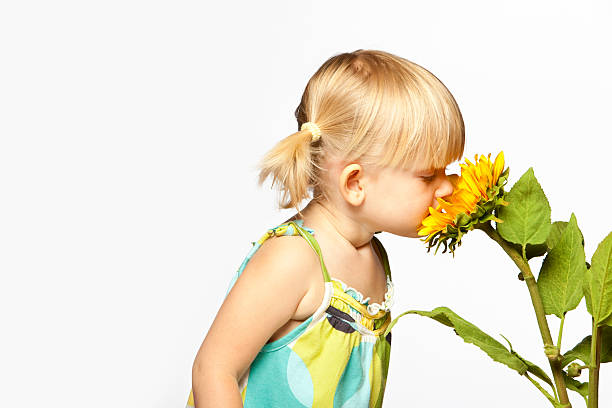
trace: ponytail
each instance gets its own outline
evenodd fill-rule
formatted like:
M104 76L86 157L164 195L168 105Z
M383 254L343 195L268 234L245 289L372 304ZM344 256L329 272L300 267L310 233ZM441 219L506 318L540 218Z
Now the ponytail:
M464 146L464 125L460 110L451 93L439 79L420 65L386 52L374 50L357 50L350 53L343 53L330 57L309 80L295 113L300 130L288 136L273 147L259 163L259 185L272 175L272 186L279 186L279 208L297 208L304 198L309 198L309 187L313 188L313 200L330 201L337 188L325 173L328 169L327 158L349 163L356 161L367 167L392 167L409 168L418 162L421 167L438 168L461 158ZM324 130L324 135L318 141L319 127Z
M279 203L280 208L294 208L299 212L298 206L304 199L309 198L308 188L319 184L317 169L320 169L317 159L320 153L320 129L311 122L306 122L301 126L301 130L290 135L276 144L263 158L258 165L260 170L258 184L262 185L268 177L272 174L272 187L277 186L282 194Z

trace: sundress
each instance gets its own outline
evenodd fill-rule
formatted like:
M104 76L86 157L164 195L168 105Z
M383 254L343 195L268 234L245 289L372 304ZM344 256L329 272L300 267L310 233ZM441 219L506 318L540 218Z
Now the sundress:
M386 250L374 235L373 240L381 257L387 278L387 292L382 304L371 303L360 293L339 280L329 276L318 244L314 238L315 231L303 226L303 219L285 223L267 231L253 246L230 283L228 293L253 255L266 240L273 236L292 235L302 235L318 255L325 284L325 294L322 302L314 314L283 337L263 346L246 373L238 383L244 407L323 408L333 407L356 408L377 408L382 406L388 370L392 334L383 335L391 320L390 307L393 302L393 285ZM193 395L190 391L187 407L194 407Z

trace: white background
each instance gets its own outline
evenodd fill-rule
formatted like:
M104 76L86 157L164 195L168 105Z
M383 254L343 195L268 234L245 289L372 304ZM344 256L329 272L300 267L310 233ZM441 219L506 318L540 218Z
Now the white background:
M466 156L504 150L512 184L532 165L551 203L553 220L568 220L573 210L586 239L587 260L612 228L610 180L611 5L604 1L407 1L221 2L124 0L120 1L6 1L0 7L0 332L0 406L89 407L183 407L187 399L193 359L232 278L254 240L292 214L290 210L277 211L270 183L257 187L255 164L269 148L298 128L293 114L308 79L325 60L336 53L371 48L389 51L424 66L444 82L459 103L466 124ZM509 338L517 352L548 370L526 286L505 254L480 232L469 233L456 256L427 254L422 242L380 233L389 254L397 295L393 315L409 309L429 310L443 304L503 342L500 333ZM385 407L482 407L549 406L543 396L526 380L453 334L452 330L424 317L406 316L395 328ZM591 331L583 302L566 320L563 349L569 349ZM612 367L601 366L600 407L612 407ZM585 406L580 396L570 393L575 408ZM558 318L548 317L555 340Z

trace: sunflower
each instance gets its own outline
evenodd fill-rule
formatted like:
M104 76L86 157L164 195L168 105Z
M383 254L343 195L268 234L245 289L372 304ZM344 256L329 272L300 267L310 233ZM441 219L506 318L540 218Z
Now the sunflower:
M422 222L417 234L427 237L423 240L428 244L428 251L435 246L437 251L441 244L445 245L444 253L448 248L453 254L456 247L461 245L462 235L473 229L474 225L492 220L502 222L494 216L499 206L509 204L503 199L504 193L503 187L507 181L509 169L504 169L504 155L501 151L492 163L490 153L487 157L475 155L474 164L467 159L461 165L461 176L453 175L449 176L449 180L455 189L451 195L438 199L438 205L436 209L429 207L429 214Z

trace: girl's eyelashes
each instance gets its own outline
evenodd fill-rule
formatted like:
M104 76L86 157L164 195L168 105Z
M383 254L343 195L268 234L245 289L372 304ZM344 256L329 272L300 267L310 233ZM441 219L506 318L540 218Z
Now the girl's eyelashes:
M420 177L424 182L429 183L430 183L435 180L438 175L441 174L446 175L446 168L441 168L443 169L438 169L431 173L428 172L424 174L421 174Z

